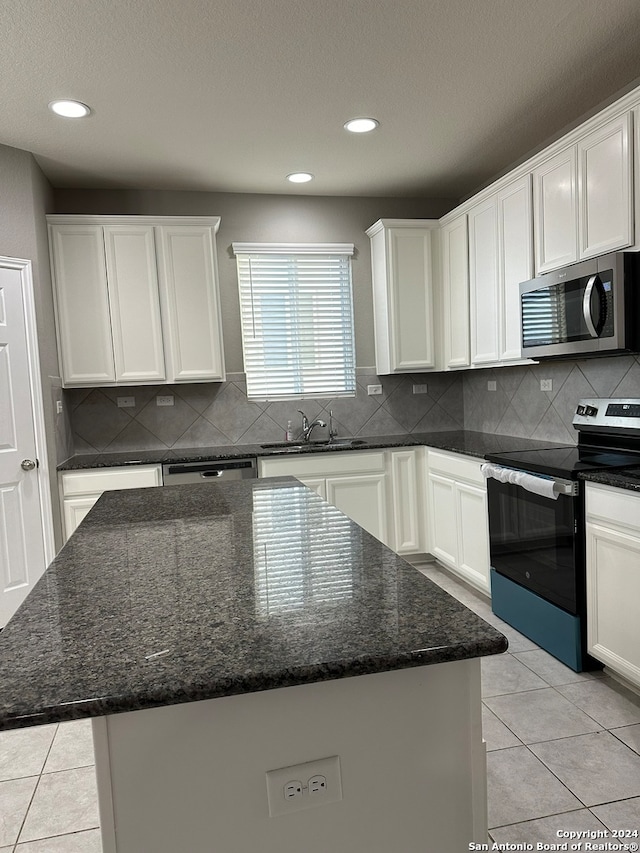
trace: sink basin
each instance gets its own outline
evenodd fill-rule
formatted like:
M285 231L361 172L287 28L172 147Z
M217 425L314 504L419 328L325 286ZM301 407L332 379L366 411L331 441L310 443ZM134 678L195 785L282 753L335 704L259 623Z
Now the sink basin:
M277 453L297 453L314 449L320 447L324 448L337 447L354 447L366 444L366 440L334 438L330 441L310 442L305 444L285 442L272 443L260 445L261 449L271 450Z

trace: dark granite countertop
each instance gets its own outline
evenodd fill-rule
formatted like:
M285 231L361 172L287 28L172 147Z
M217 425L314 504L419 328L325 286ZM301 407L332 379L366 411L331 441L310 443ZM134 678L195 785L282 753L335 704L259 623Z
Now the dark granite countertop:
M587 481L623 489L640 492L640 467L632 467L624 469L609 470L581 473L578 478Z
M208 486L188 485L104 493L0 635L0 730L264 690L494 654L506 650L506 638L349 519L291 477Z
M354 446L316 443L312 442L299 453L338 452L349 452L374 449L385 449L397 447L426 446L482 458L488 453L534 449L550 446L554 443L503 435L464 430L457 430L382 436L357 436L356 440L365 442ZM260 457L280 455L277 449L266 449L260 445L249 444L222 446L91 454L76 454L57 466L62 471L141 464L154 464L174 462L205 461L252 456Z

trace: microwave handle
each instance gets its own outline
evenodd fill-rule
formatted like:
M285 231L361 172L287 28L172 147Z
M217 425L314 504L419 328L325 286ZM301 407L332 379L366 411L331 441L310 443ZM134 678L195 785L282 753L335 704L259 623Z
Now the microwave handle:
M597 274L593 274L589 279L584 290L582 307L584 320L590 335L593 338L598 338L598 333L593 321L591 310L591 300L592 294L598 280Z

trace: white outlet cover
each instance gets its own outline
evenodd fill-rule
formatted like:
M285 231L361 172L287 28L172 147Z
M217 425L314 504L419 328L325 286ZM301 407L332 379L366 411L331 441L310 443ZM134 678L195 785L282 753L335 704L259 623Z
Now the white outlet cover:
M487 385L487 390L493 392L497 391L497 382L494 380L488 380Z
M552 379L541 379L540 382L540 390L544 392L551 392L553 389L553 384Z
M325 758L273 770L266 772L266 779L269 813L271 817L288 814L342 800L342 789L339 756ZM309 780L322 775L326 780L326 789L309 794ZM302 780L302 796L284 796L287 786L299 780Z
M130 407L135 407L135 397L131 396L125 397L123 396L116 397L117 406L121 408Z
M367 395L382 395L382 387L381 383L376 385L367 385Z
M174 395L157 395L156 398L156 406L174 406Z

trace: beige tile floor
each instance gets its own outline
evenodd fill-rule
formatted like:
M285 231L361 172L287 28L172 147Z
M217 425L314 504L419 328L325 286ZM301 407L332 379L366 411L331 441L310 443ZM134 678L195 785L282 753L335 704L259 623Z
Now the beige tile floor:
M508 636L511 645L507 653L482 660L484 737L487 742L489 828L492 839L499 843L561 843L558 831L640 830L640 698L601 673L574 673L492 614L488 600L434 564L420 564L419 569ZM90 721L80 721L0 733L0 853L101 853Z
M628 830L640 832L640 696L625 689L601 671L577 674L491 613L490 601L434 563L418 565L421 571L509 637L508 653L482 659L483 731L487 744L489 829L492 841L502 844L560 844L566 839L557 835L558 831L599 831ZM602 836L591 843L620 840Z

